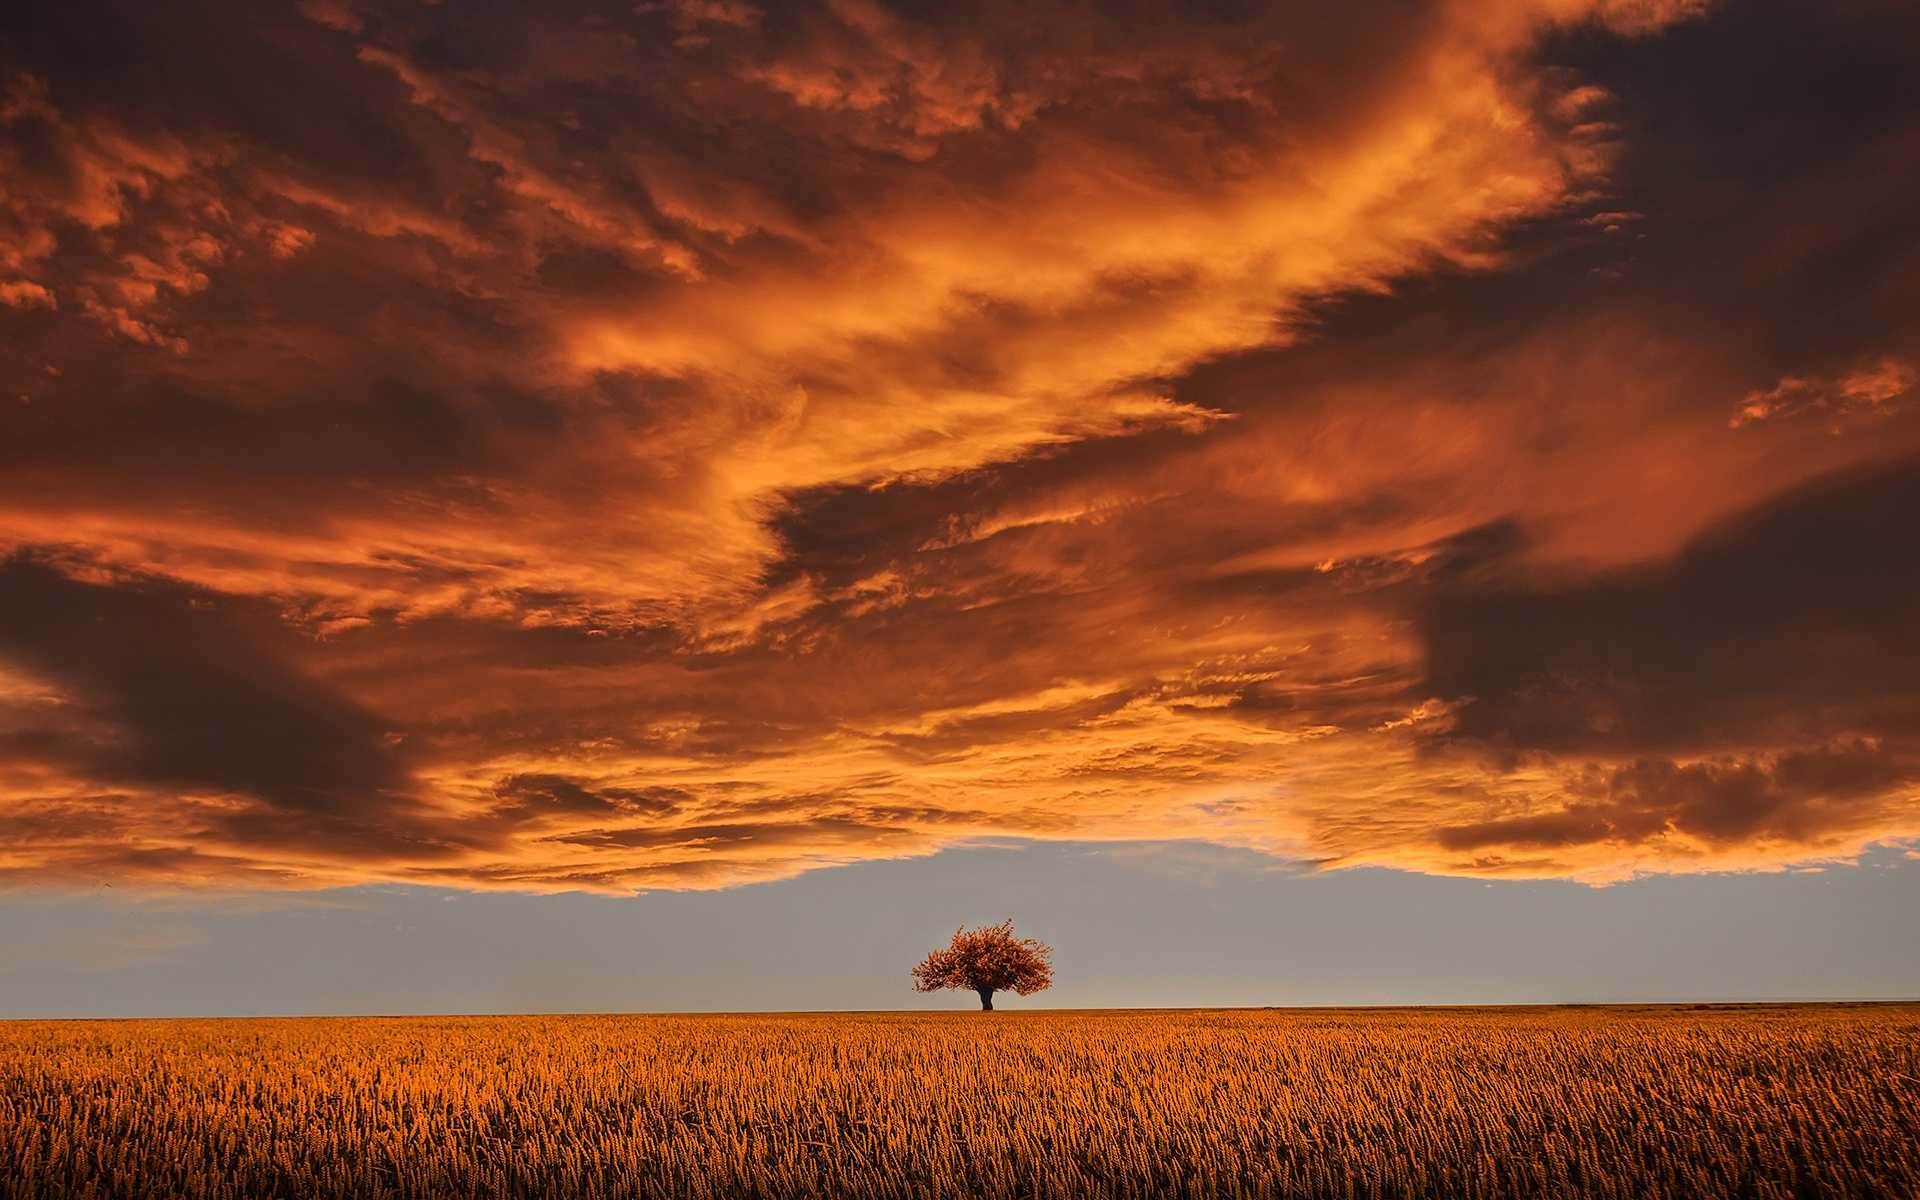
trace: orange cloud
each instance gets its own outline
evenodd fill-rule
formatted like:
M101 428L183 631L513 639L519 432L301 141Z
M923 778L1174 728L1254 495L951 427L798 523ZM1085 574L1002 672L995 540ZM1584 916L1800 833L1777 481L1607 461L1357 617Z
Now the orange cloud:
M1834 417L1885 414L1893 404L1909 394L1920 377L1911 364L1898 358L1889 357L1859 366L1829 379L1814 379L1798 376L1784 376L1771 388L1749 392L1728 424L1732 429L1760 422L1786 419L1812 412L1825 412Z
M1751 49L1705 4L1566 0L1218 16L1150 5L1126 19L1072 5L915 12L863 1L770 9L734 2L648 4L622 16L528 7L457 20L434 6L310 3L291 13L176 16L169 43L232 65L205 78L154 71L140 46L157 28L50 15L41 58L10 59L0 122L0 322L7 323L0 494L0 876L310 887L379 880L541 890L716 886L995 836L1212 839L1328 865L1611 880L1646 871L1775 868L1915 835L1920 755L1900 527L1920 446L1910 393L1920 284L1897 204L1920 114L1793 113L1750 167L1711 90ZM1646 67L1697 44L1717 51L1696 73ZM1900 40L1850 25L1836 43L1874 55ZM1724 149L1712 179L1691 136L1705 127ZM1873 417L1874 438L1832 438L1826 426Z

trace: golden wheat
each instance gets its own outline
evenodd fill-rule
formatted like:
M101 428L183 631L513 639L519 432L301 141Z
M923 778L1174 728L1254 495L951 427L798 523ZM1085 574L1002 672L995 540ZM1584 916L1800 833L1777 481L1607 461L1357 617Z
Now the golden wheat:
M1920 1007L1827 1008L1252 1011L227 1020L0 1023L0 1193L57 1196L1067 1197L1222 1196L1399 1197L1920 1197Z

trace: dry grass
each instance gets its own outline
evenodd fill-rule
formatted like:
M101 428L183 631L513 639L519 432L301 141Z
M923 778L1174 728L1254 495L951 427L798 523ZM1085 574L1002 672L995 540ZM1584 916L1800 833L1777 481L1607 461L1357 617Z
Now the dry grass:
M116 1196L1266 1196L1920 1197L1920 1007L1069 1013L184 1021L0 1024L0 1194Z

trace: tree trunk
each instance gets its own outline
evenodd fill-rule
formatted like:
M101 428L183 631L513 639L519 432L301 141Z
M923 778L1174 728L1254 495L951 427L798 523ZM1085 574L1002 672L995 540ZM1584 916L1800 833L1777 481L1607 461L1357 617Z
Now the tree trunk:
M992 997L993 989L987 988L981 988L977 990L980 997L982 1011L993 1011Z

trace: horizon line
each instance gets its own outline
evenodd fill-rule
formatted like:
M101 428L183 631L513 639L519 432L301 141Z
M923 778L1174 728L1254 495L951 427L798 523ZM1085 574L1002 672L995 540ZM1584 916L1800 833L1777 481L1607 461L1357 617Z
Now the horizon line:
M1659 1000L1351 1003L1347 1004L1111 1006L1047 1007L992 1010L995 1015L1101 1013L1444 1011L1579 1009L1702 1009L1920 1006L1920 994L1915 996L1799 999L1677 999ZM978 1009L956 1008L946 1009L801 1009L723 1010L681 1009L494 1011L347 1012L129 1015L113 1016L3 1016L0 1024L63 1022L192 1021L481 1019L563 1017L742 1017L899 1015L904 1016L983 1015Z

